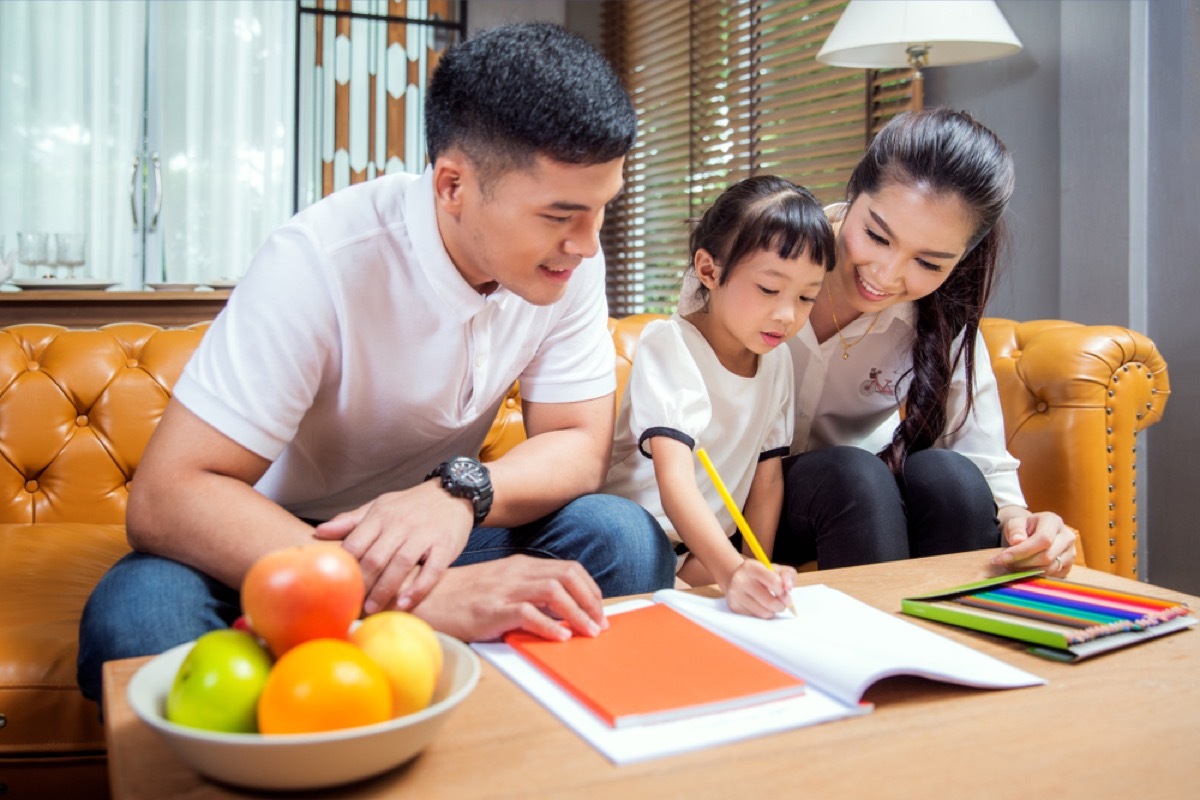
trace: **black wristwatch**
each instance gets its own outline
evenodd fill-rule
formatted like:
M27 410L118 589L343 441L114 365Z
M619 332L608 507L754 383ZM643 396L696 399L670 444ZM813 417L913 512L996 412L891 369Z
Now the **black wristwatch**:
M451 496L470 499L474 509L474 525L480 525L491 509L493 494L493 489L488 469L475 458L459 456L445 461L427 475L425 480L440 477L442 486Z

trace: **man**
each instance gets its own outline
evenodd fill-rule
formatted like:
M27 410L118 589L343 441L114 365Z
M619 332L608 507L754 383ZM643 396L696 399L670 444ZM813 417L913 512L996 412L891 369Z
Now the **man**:
M448 50L433 76L427 97L426 128L431 165L422 176L387 176L342 190L297 215L269 238L185 370L137 470L126 516L133 553L117 563L92 593L81 624L79 680L85 695L98 700L102 661L163 650L233 621L240 612L236 590L251 562L270 550L318 539L337 540L360 561L367 588L366 611L409 608L442 631L468 640L492 638L517 627L554 639L576 632L594 636L604 624L600 596L649 591L673 584L674 556L658 524L640 506L598 492L608 467L613 420L614 363L598 238L605 206L621 189L623 160L634 140L636 123L629 99L604 60L581 39L549 24L523 24L496 28ZM474 460L508 387L520 379L527 440L487 467Z

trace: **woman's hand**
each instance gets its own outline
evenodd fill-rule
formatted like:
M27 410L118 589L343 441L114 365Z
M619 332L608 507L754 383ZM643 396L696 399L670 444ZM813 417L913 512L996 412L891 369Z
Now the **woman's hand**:
M794 585L796 571L790 566L774 565L774 569L769 569L757 560L747 559L734 572L725 593L728 605L734 612L766 619L774 618L776 614L785 610L787 600Z
M1043 569L1048 576L1065 577L1069 572L1076 556L1076 531L1065 524L1059 516L1052 512L1040 512L1032 513L1024 509L1009 507L1001 510L1003 540L1008 546L994 557L992 563L1014 571L1034 569Z

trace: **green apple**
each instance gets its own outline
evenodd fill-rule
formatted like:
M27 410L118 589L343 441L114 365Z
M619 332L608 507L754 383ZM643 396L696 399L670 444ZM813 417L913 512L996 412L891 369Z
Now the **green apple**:
M252 733L257 731L256 706L272 664L271 657L254 636L236 629L221 629L209 632L199 637L180 665L167 698L165 713L168 720L181 725L219 732Z

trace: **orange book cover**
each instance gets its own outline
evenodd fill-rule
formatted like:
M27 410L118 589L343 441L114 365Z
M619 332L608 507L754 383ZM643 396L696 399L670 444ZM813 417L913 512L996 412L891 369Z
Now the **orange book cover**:
M609 616L610 627L596 637L575 636L564 642L552 642L524 632L509 632L505 641L612 727L622 727L660 722L698 714L710 713L801 694L805 681L780 669L661 603Z

